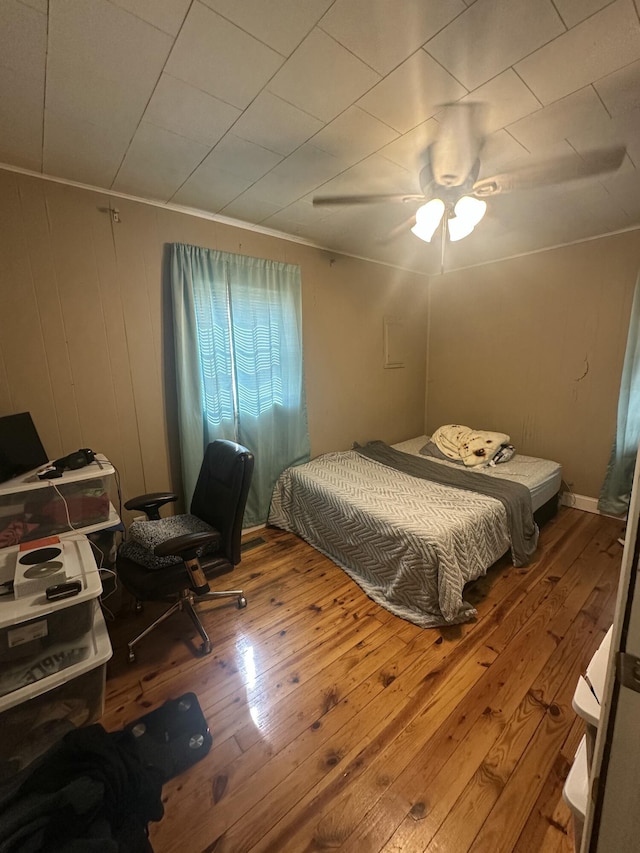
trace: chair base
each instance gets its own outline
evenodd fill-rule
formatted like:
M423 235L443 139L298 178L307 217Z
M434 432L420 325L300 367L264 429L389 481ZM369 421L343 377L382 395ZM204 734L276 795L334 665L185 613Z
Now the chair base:
M198 601L232 596L237 598L237 605L240 610L247 606L247 601L242 590L211 591L197 597L191 589L180 590L178 599L170 608L163 613L138 635L128 643L128 659L130 663L135 662L136 658L134 647L145 637L172 615L175 611L183 611L188 615L202 640L199 650L199 654L204 656L212 652L212 645L209 637L193 605ZM136 611L141 610L140 602L136 602Z

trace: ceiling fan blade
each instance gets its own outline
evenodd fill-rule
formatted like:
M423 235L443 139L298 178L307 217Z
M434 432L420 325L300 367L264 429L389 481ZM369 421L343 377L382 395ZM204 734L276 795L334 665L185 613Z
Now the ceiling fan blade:
M367 204L370 203L424 201L424 195L415 193L398 193L394 194L376 194L364 195L342 196L317 196L313 197L312 202L314 206L323 205Z
M531 189L555 183L561 183L613 171L619 168L626 153L624 145L605 149L598 149L579 155L570 155L541 162L512 171L481 179L473 183L473 194L480 198L521 189Z

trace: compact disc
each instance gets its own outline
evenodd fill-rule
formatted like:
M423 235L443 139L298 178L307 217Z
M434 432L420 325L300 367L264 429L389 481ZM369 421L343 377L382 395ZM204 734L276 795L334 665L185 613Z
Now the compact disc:
M24 571L24 577L30 579L34 579L46 577L59 571L63 567L63 563L60 561L51 561L32 566Z
M18 562L23 565L32 565L44 563L54 559L62 553L60 548L54 547L46 547L27 552L19 558Z

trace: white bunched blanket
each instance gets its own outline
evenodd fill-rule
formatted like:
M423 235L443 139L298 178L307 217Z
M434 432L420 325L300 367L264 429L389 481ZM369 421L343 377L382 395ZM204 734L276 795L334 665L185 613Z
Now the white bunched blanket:
M465 465L470 467L489 463L502 445L510 444L510 436L506 434L495 432L476 430L469 427L455 424L449 424L440 427L431 435L431 440L445 456L455 461L462 461Z

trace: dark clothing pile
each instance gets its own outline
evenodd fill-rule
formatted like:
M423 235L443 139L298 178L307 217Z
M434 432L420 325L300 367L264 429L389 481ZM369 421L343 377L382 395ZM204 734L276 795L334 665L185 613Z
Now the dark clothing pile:
M152 853L147 830L148 821L160 821L164 811L161 797L163 778L160 770L145 763L141 758L136 739L130 731L106 732L100 724L70 731L42 756L0 788L0 853L129 853Z

